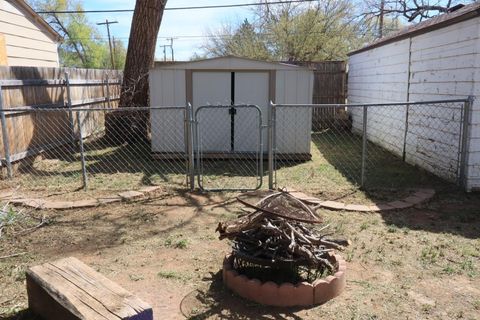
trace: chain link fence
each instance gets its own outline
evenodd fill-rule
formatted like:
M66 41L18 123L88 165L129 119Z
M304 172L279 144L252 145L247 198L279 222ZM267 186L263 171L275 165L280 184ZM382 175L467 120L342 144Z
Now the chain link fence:
M444 183L439 178L452 183L460 184L463 176L462 170L465 160L464 140L466 127L464 119L468 100L451 100L416 103L401 103L358 105L279 105L274 106L275 122L274 147L275 163L274 187L285 187L307 189L312 193L330 199L347 194L361 187L365 189L411 188ZM324 115L311 124L312 131L309 136L310 152L306 161L304 154L292 154L284 151L286 145L292 144L291 139L299 137L294 134L296 119L290 118L291 122L279 119L293 117L304 110Z
M409 188L436 185L444 180L454 183L461 183L465 159L465 118L469 103L468 99L430 102L358 105L272 105L264 110L256 106L206 106L194 108L189 106L137 108L42 108L6 109L0 112L2 123L2 136L0 149L3 153L1 184L5 187L18 187L42 193L62 192L86 189L92 192L134 190L142 186L159 185L172 189L231 190L253 190L261 187L299 189L329 199L334 199L359 189Z
M186 176L188 165L184 144L171 143L164 154L152 153L151 136L145 136L134 127L140 121L158 128L157 119L162 117L162 130L156 132L157 138L171 142L178 141L173 136L177 134L179 127L183 128L185 107L158 108L77 109L69 110L64 108L27 110L13 109L4 112L7 133L2 140L4 145L2 150L8 154L9 161L2 168L2 184L42 192L75 191L83 188L94 191L111 191L134 190L142 186L155 185L162 185L174 188L185 188L187 184Z

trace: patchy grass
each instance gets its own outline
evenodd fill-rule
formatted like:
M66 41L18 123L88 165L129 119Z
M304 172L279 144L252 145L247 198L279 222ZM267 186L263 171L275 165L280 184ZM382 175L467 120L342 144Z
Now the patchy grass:
M181 249L185 249L188 247L189 241L188 239L184 238L182 238L182 235L171 235L166 238L164 243L165 247Z
M365 178L366 184L363 190L359 189L361 168L361 137L347 132L337 133L327 131L312 133L311 153L313 158L309 161L293 161L277 160L277 187L305 190L323 199L338 200L350 203L372 204L377 201L386 201L406 197L411 193L410 188L423 186L448 187L450 186L424 171L404 163L398 158L371 143L368 144L368 158ZM149 143L143 142L113 144L103 136L89 139L85 144L86 156L86 168L88 176L88 191L76 192L82 189L82 170L80 153L67 146L55 150L51 150L29 161L22 162L14 179L10 181L3 181L4 186L20 186L23 190L35 193L54 195L59 192L62 197L84 197L117 191L137 189L146 185L161 185L169 188L176 187L184 188L186 164L184 160L161 160L153 158ZM257 178L258 164L255 160L204 160L202 167L203 178L202 185L206 188L254 188L259 182ZM267 185L267 161L263 163L264 171L263 184Z
M178 272L172 271L159 271L157 275L161 278L170 279L182 279L182 276L177 273Z

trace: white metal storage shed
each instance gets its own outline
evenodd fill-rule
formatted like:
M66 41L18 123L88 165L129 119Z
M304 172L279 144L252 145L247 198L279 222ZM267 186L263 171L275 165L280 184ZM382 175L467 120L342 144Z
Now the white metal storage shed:
M468 153L465 168L467 190L480 189L480 31L480 2L476 2L455 11L435 17L407 28L397 33L381 39L361 49L351 53L349 58L348 95L348 103L373 103L461 99L471 96L476 98L470 111L470 121L466 148ZM421 123L422 127L417 129L426 137L430 139L429 150L414 150L411 159L414 164L431 171L440 176L448 177L450 164L457 161L458 155L442 153L442 133L436 132L435 119L433 113L431 123ZM396 121L387 126L382 123L382 119L375 119L375 115L369 116L370 135L369 139L375 142L379 141L384 148L398 154L402 144L406 113L399 111L390 117ZM361 115L357 116L353 114L353 127L361 127Z
M273 63L229 56L224 57L188 62L164 63L158 62L150 72L150 103L151 107L182 106L191 103L195 112L199 106L240 104L257 105L261 110L262 123L266 125L269 102L295 104L312 104L313 72L307 68L283 63ZM277 113L278 128L288 128L283 132L277 132L277 149L279 153L290 154L310 154L311 112L308 108L299 112L284 111ZM151 110L152 149L153 153L176 153L185 151L183 115L176 110ZM211 121L215 126L207 138L208 143L203 146L203 151L215 153L242 152L256 152L256 142L247 131L251 126L235 125L233 130L230 123L225 124L227 117L219 112L217 121ZM257 121L251 115L249 119L243 118L243 121ZM178 124L172 133L172 121ZM235 145L227 143L232 136ZM247 135L250 139L242 139ZM222 113L228 112L225 108ZM264 130L264 142L266 137Z

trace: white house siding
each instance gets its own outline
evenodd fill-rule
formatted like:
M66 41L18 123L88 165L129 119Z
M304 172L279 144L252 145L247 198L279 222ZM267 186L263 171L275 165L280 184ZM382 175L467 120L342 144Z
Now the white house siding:
M365 58L373 54L379 55L389 61L395 45L408 49L399 51L408 65L398 65L400 72L410 72L409 82L405 76L404 83L371 81L367 86L369 91L383 90L392 92L383 94L394 99L380 99L370 100L360 99L355 91L349 93L349 102L365 102L420 101L465 98L470 95L479 95L480 91L477 84L479 63L478 57L479 19L472 19L416 36L410 39L403 40L353 55L350 60L350 68L357 71L366 82L370 77L377 78L366 70L361 70L358 66L364 63ZM459 158L458 147L461 136L461 118L460 103L446 106L411 106L409 112L409 134L407 135L406 158L409 163L415 164L453 182L458 174ZM467 189L480 187L480 125L478 100L473 106L471 135L469 141L470 153L468 159L467 176ZM374 141L379 135L391 137L391 131L403 131L405 127L401 125L394 128L383 124L383 130L371 136L369 111L369 138ZM392 137L390 144L381 143L379 144L391 150L391 143L398 144L397 155L403 148L403 135L400 140ZM389 66L384 62L376 66L379 73L388 74ZM402 116L398 117L400 122L405 122L405 107ZM354 127L358 127L361 122L354 117ZM404 94L395 95L401 87ZM348 84L356 86L354 82Z
M8 1L0 0L0 33L4 34L6 46L7 58L7 62L9 66L27 66L50 67L58 67L59 65L57 49L57 45L50 34L42 27L34 23L31 18L26 16L27 14Z

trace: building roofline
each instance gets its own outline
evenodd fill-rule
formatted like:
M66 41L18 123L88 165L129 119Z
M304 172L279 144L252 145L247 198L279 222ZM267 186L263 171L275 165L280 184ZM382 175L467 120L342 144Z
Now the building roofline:
M237 59L249 61L259 63L265 63L274 65L278 65L295 69L303 69L310 70L310 68L303 66L288 63L284 62L270 61L259 60L250 58L240 57L232 55L228 55L224 56L210 58L207 58L189 61L165 61L167 62L161 61L155 61L155 66L167 66L165 67L186 64L193 64L199 62L226 59Z
M467 5L455 11L437 16L430 19L405 28L389 36L380 39L362 48L348 53L348 56L350 56L389 44L395 42L413 37L436 30L455 24L478 17L480 14L480 1Z
M33 18L35 22L39 24L46 29L46 30L50 35L54 41L59 42L63 40L62 36L54 29L50 26L48 22L43 19L39 14L34 11L34 9L23 0L18 0L14 1L8 1L14 5L17 5L27 12Z

